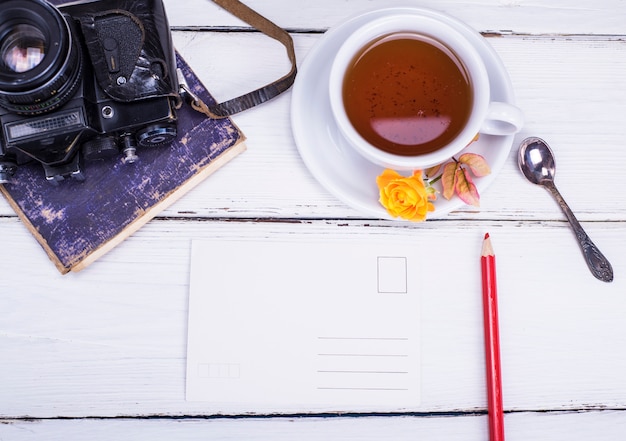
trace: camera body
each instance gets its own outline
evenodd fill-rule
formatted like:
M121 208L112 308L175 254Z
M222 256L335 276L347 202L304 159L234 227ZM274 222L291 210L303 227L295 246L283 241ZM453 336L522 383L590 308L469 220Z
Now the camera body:
M46 179L54 183L68 178L85 179L81 162L121 156L124 162L131 163L137 160L137 150L170 144L177 137L176 110L181 104L174 52L170 31L162 0L102 0L78 2L56 8L44 0L3 0L0 16L0 182L7 183L20 165L34 160L42 164Z

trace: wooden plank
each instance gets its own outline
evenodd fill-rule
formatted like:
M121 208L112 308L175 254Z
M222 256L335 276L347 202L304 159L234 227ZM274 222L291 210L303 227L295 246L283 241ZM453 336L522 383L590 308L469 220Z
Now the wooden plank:
M279 0L246 0L246 4L273 20L280 26L292 29L326 29L340 23L350 16L370 9L383 8L398 4L410 5L443 11L464 21L480 31L510 32L540 34L596 34L600 35L613 34L624 34L622 17L626 12L626 8L621 0L560 0L532 2L517 0L497 1L425 0L418 2L391 2L387 0L349 1L321 0L314 2L306 0L293 0L286 2ZM207 0L187 0L183 3L176 0L165 0L171 26L247 26Z
M550 142L557 156L557 184L581 220L622 220L626 218L626 176L620 170L626 159L626 149L622 149L622 140L626 138L626 128L620 118L626 111L626 79L622 74L626 69L626 46L620 40L597 38L515 37L488 39L507 67L520 105L526 114L526 126L514 141L515 146L526 136L543 136ZM310 174L300 159L290 129L290 92L256 109L234 116L233 120L246 134L248 151L233 164L233 172L216 174L162 214L165 216L200 217L298 217L317 218L362 217L361 213L351 209L324 190ZM176 32L174 36L176 46L217 100L223 100L277 77L288 68L283 49L257 34ZM449 218L484 219L563 219L559 209L546 192L525 182L518 170L514 149L496 181L484 194L479 212L469 206L451 214ZM294 35L300 63L304 60L308 51L319 39L320 35ZM5 200L0 200L0 215L15 215ZM583 197L589 185L596 185L598 190L594 197ZM215 59L225 59L234 50L240 55L226 63L216 63ZM272 51L272 56L259 60L254 53ZM581 68L580 60L588 60Z
M410 441L418 439L456 441L484 441L488 437L486 415L440 416L434 415L425 417L411 416L390 416L307 418L296 417L219 419L165 419L159 418L145 419L33 420L0 420L0 438L15 441L60 441L71 440L109 441L113 439L164 441L228 440L249 441L317 441L321 439L332 441L354 440L371 441L391 440L398 441ZM538 413L526 412L505 415L505 434L508 441L525 441L533 439L548 439L552 441L613 441L626 431L626 411L595 411L588 412Z
M620 170L626 161L626 149L622 148L626 128L620 117L626 113L626 78L620 73L626 71L626 46L623 41L603 38L512 37L488 38L508 69L520 107L524 110L526 121L523 131L516 136L509 158L494 183L482 196L480 210L465 206L448 217L455 219L552 219L564 219L555 203L545 191L526 182L516 166L517 145L527 136L542 136L551 144L557 157L557 184L581 220L622 220L626 218L626 175ZM292 137L289 122L291 109L288 94L251 112L237 115L232 119L248 134L248 153L236 162L236 171L216 176L166 212L168 216L247 217L306 217L319 218L362 217L361 213L346 206L320 186L302 163ZM271 64L282 61L282 52L251 34L175 33L176 45L184 52L205 83L214 85L215 95L222 99L234 96L250 79L252 70L267 79L285 69ZM220 57L225 47L240 48L244 55L235 66L216 65L213 60ZM300 63L305 60L308 51L319 40L320 36L294 35ZM263 52L273 50L271 59L255 64L253 52L259 47ZM590 185L597 185L598 192L593 197L585 196Z
M228 119L212 120L185 105L178 112L178 139L170 146L139 150L140 160L130 166L118 160L87 162L84 168L85 182L69 180L55 187L46 181L39 164L33 163L19 168L11 183L3 186L0 190L25 224L36 238L60 272L79 271L113 248L227 162L245 149L243 133ZM215 102L188 65L179 56L178 63L194 92L207 103Z
M504 404L506 411L626 408L626 358L622 350L626 328L622 313L626 286L626 225L622 222L585 224L590 235L613 264L617 278L611 285L597 281L588 271L569 227L558 222L434 221L418 226L392 227L389 222L336 220L288 222L187 220L165 219L150 223L85 271L62 276L51 267L21 224L14 218L0 220L6 257L0 282L0 353L4 354L0 369L0 416L33 418L102 416L260 414L341 411L481 412L486 408L479 256L483 234L490 231L498 261ZM313 409L294 404L283 408L245 403L194 403L185 401L185 353L191 240L217 237L290 241L378 240L411 242L429 254L418 319L422 324L422 405L413 409L385 408L340 408L330 405Z

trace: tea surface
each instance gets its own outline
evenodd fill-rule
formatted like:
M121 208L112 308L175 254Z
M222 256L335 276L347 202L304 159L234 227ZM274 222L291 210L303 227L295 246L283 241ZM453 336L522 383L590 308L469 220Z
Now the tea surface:
M472 105L472 91L465 68L450 49L431 38L411 33L397 33L382 37L367 46L354 58L345 75L343 87L343 100L348 117L355 128L369 143L387 152L406 156L423 154L437 150L453 140L461 131L469 118Z

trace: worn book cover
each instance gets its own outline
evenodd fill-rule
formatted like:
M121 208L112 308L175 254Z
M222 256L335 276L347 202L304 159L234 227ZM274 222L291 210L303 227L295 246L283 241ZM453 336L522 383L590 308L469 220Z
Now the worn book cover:
M12 184L0 185L0 190L57 267L63 273L81 270L120 243L220 167L245 149L245 137L230 119L210 119L185 104L178 112L178 139L170 146L138 149L139 160L133 164L123 164L120 157L102 161L86 162L84 166L85 181L66 180L55 186L46 181L42 167L37 163L19 167ZM193 92L208 105L215 101L182 58L178 57L177 62Z

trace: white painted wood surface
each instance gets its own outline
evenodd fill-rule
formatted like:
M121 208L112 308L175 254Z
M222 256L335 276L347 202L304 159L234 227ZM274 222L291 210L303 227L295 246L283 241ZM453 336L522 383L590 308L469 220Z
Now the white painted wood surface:
M441 220L410 224L371 220L338 201L315 181L299 158L289 126L290 94L233 118L248 137L248 150L109 254L81 273L60 276L4 200L0 200L0 237L3 253L0 283L0 440L136 439L141 440L254 439L399 439L486 440L487 429L478 254L483 233L490 231L497 251L506 432L508 440L617 440L626 432L626 200L625 147L626 133L626 2L619 0L569 1L447 1L413 2L453 14L485 34L508 69L527 122L495 183L482 196L480 211L466 207ZM184 386L190 242L195 238L254 237L343 240L374 235L390 240L410 241L432 255L431 277L421 298L423 390L421 407L413 409L379 409L303 408L296 403L284 408L185 402ZM278 77L288 68L282 47L256 33L241 31L242 24L205 0L166 0L176 46L220 101ZM546 191L525 182L515 163L516 145L530 134L548 139L557 156L557 184L592 238L612 262L617 277L611 285L592 279L562 214ZM360 11L390 4L386 1L310 1L248 0L250 6L292 31L300 63L324 31ZM303 417L338 413L345 416Z

